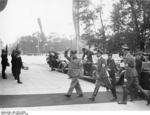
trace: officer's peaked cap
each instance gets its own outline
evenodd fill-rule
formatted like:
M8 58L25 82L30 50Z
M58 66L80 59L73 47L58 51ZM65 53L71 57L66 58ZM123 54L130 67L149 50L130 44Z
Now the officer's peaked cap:
M127 44L123 44L125 45L122 45L122 49L129 50L129 48Z

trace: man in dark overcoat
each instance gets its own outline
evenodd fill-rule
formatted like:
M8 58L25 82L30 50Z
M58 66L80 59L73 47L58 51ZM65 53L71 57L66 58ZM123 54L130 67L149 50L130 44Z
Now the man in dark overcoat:
M117 70L117 69L114 59L113 60L112 55L110 52L109 54L108 57L109 55L107 62L107 66L108 70L111 80L112 87L112 91L115 97L114 99L118 98L117 97L116 92L116 78L115 74Z
M2 70L2 77L3 79L7 79L5 72L6 71L6 67L9 66L7 55L7 51L3 49L2 50L1 58Z
M17 50L16 50L14 55L15 57L15 58L14 62L15 60L14 65L14 73L15 77L17 80L18 85L19 84L23 84L22 83L20 80L21 69L23 68L23 64L22 59L20 55L21 55L21 51Z

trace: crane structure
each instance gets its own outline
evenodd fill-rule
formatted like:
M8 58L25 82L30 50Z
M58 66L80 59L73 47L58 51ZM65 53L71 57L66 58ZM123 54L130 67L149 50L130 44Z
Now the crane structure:
M40 53L44 53L46 40L47 40L43 31L41 20L39 17L37 20L40 30L40 33L38 43L38 47L39 53L42 52Z
M40 30L40 34L42 34L40 36L41 40L45 42L46 40L45 34L44 34L42 26L41 19L39 18L37 19Z

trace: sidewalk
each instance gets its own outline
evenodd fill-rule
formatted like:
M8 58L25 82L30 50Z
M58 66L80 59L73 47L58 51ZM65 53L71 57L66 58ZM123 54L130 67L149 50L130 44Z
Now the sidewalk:
M4 80L0 78L0 96L8 96L9 98L8 103L10 103L10 105L14 105L14 107L9 108L9 104L7 108L0 108L0 110L34 110L38 111L39 110L69 110L118 110L150 110L150 106L146 106L146 101L138 101L130 102L129 101L127 105L120 105L116 103L118 102L113 102L101 103L100 101L102 96L101 93L99 93L100 95L96 97L96 102L89 102L88 97L90 97L94 89L95 85L92 83L86 81L80 80L80 83L85 95L84 98L80 99L76 97L76 94L73 94L73 97L69 100L67 99L63 96L67 91L70 85L70 81L71 81L66 74L59 73L54 71L52 73L49 68L45 61L45 57L23 57L23 60L26 65L26 66L30 66L28 71L22 70L21 79L23 83L24 84L17 84L17 83L14 79L11 74L11 67L8 67L7 70L8 79ZM36 104L41 101L38 100L43 98L42 105L36 106L24 106L26 101L34 100L32 102ZM106 92L106 89L102 87L99 92L105 92ZM6 107L8 102L4 101L4 102L0 104L4 104ZM17 103L19 105L19 103L23 104L23 107L19 106L17 107ZM111 94L106 95L110 98L111 98ZM34 95L36 99L31 99L34 98ZM22 96L18 98L17 96ZM33 60L34 58L34 61L30 61ZM20 103L23 102L25 103ZM61 103L63 104L58 104ZM49 104L50 103L50 107Z

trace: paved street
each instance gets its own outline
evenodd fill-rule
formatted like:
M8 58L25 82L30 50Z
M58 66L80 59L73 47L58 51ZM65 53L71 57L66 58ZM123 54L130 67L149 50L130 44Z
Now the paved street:
M105 97L105 94L109 99L112 95L108 93L100 93L96 99L96 102L91 102L87 99L92 93L95 85L86 81L80 80L80 83L82 88L86 95L82 98L77 98L76 94L73 94L72 98L68 99L63 96L67 91L69 87L70 83L70 80L66 74L59 73L54 71L55 72L51 72L47 64L46 63L45 56L22 56L23 61L25 65L29 67L29 70L22 70L21 79L22 83L24 84L17 84L17 83L14 79L11 74L11 67L8 67L7 71L7 75L8 79L4 80L0 78L0 98L4 98L4 99L0 104L0 110L37 110L35 111L42 110L42 111L49 110L70 110L87 110L85 111L92 110L145 110L149 111L150 110L150 106L146 106L146 101L142 100L132 102L128 102L128 104L126 105L119 105L115 102L111 102L107 100L105 103L101 98L101 97ZM106 92L106 88L102 88L101 87L100 92ZM29 105L26 103L28 102L32 103ZM10 61L11 57L10 59L9 57L9 63ZM8 99L5 98L8 97Z

